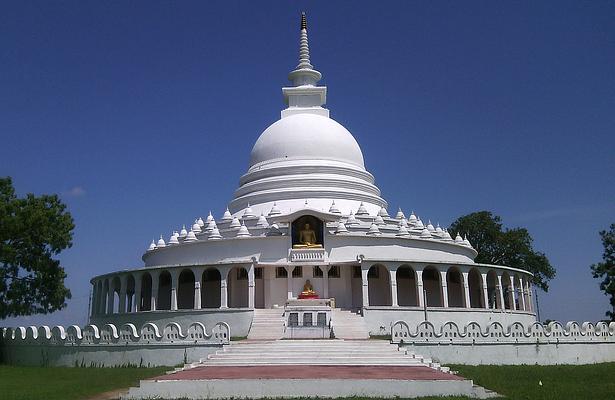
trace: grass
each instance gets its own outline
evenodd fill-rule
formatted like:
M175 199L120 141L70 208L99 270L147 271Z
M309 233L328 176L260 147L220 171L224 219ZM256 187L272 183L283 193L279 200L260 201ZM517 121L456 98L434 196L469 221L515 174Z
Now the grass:
M475 383L497 392L512 400L590 399L594 400L615 399L615 362L594 365L572 366L479 366L451 365L451 369L459 371L460 375L473 380ZM162 374L168 367L152 368L73 368L51 367L20 367L0 365L0 398L4 400L21 400L32 399L61 400L82 399L107 391L134 386L142 379ZM429 397L422 400L458 400L464 397Z
M4 400L29 400L33 399L62 400L84 399L97 394L113 390L137 385L140 379L162 375L169 367L147 368L86 368L64 367L24 367L0 365L0 397Z
M495 391L509 399L517 400L534 399L539 400L562 399L590 399L594 400L615 399L615 363L604 363L595 365L527 366L477 366L455 365L449 366L454 370L459 371L459 375L474 380L474 383Z

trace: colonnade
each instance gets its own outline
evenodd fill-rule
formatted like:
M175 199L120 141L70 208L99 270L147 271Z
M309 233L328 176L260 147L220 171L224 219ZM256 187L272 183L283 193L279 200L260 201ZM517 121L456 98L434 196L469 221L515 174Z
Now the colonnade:
M532 291L529 275L512 271L481 267L463 267L452 265L437 265L411 266L407 264L373 263L363 263L361 267L362 299L364 305L375 306L413 307L476 308L521 311L533 311Z
M186 268L176 267L165 269L153 269L119 273L93 280L91 315L94 316L145 311L214 308L254 308L254 265L250 265L223 266L217 267L195 266ZM234 291L241 294L233 296Z
M360 279L362 306L469 308L523 311L533 311L530 275L519 272L494 268L448 265L428 265L361 262L361 265L341 266L356 269L352 279ZM255 308L255 264L240 265L176 267L140 270L131 272L124 272L93 279L91 316L95 316L145 311L196 309ZM330 265L318 266L322 272L322 298L329 298L329 279ZM287 299L293 298L292 271L302 266L286 265ZM347 289L352 290L352 282L347 282Z

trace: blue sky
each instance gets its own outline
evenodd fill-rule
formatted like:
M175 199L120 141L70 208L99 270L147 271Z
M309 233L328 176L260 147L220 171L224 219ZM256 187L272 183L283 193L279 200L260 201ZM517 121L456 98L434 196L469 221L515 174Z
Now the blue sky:
M18 193L60 193L76 220L74 246L60 255L74 296L66 310L52 315L6 321L2 323L85 323L90 276L141 264L141 255L153 237L165 235L211 210L220 217L248 164L250 149L262 130L279 118L286 75L297 64L299 11L307 11L312 62L323 74L331 116L349 129L361 145L366 161L393 212L398 206L445 226L466 213L487 209L501 216L507 227L526 226L535 239L535 248L546 253L558 272L548 294L539 293L541 317L562 320L598 320L609 307L588 267L601 259L602 249L598 234L615 219L615 2L494 2L488 1L386 2L178 2L113 1L4 2L0 22L0 175L12 175Z

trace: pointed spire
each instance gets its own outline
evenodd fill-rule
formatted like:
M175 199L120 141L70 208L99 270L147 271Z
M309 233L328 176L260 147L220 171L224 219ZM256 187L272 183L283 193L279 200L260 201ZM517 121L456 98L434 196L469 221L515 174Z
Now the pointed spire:
M330 213L342 214L341 213L336 204L335 205L335 200L333 200L329 210Z
M344 223L343 223L341 219L338 223L335 233L337 234L342 233L347 233L348 231Z
M175 230L172 235L171 235L169 239L168 244L171 245L179 244L178 238L178 234Z
M206 222L209 222L213 220L214 218L210 209L207 219L206 217ZM228 208L227 209L228 211Z
M201 226L199 225L198 220L195 220L195 222L192 227L192 231L194 231L195 233L199 233L203 230L201 230Z
M377 215L373 221L375 224L380 226L385 225L383 218L381 215Z
M289 79L293 82L294 86L308 85L313 86L320 80L322 76L320 72L314 69L313 65L311 64L307 28L307 19L304 11L301 15L299 52L299 62L295 69L289 75Z
M148 248L148 251L152 251L152 250L156 249L156 244L153 238L152 241Z
M396 219L401 220L401 219L405 219L405 215L402 210L400 206L398 209L398 211L396 215Z
M270 211L268 215L269 216L273 216L281 214L281 210L278 207L276 203L277 202L274 202Z
M185 241L186 243L193 242L194 242L198 240L196 236L194 231L192 230L190 230L190 231L186 237Z
M389 217L389 215L385 207L381 207L381 208L378 213L378 216L383 217Z
M355 217L353 211L351 211L349 216L347 219L346 224L350 226L351 225L355 225L359 224L359 222Z
M359 207L356 213L356 215L360 216L365 215L369 215L369 213L363 203L364 202L361 202Z
M227 222L225 221L230 221L232 220L232 216L227 206L226 209L221 219L221 221Z
M208 240L210 240L221 239L222 237L217 227L214 227L208 236Z
M397 231L396 236L409 236L410 234L406 226L400 223L399 226L398 233Z
M160 238L157 243L157 248L162 248L166 247L166 244L161 234L160 237Z
M256 216L256 215L253 211L249 203L248 203L246 208L244 211L242 218L255 218Z
M238 218L237 217L233 217L232 221L229 227L233 229L241 228L240 227L241 225Z
M197 222L201 228L205 225L205 224L202 218L200 216L197 220Z
M265 217L261 211L261 214L257 222L256 226L259 228L268 228L269 226L267 219Z
M236 237L247 237L251 236L247 228L243 222L243 220L239 229L236 234Z
M455 239L455 243L463 243L463 239L459 233L458 232Z
M368 233L367 231L367 235L380 235L381 233L378 227L375 223L372 223L370 227Z
M185 225L183 225L179 235L180 238L183 239L187 236L188 233L186 229Z
M430 232L427 228L423 228L423 229L420 235L420 238L430 238L432 237Z

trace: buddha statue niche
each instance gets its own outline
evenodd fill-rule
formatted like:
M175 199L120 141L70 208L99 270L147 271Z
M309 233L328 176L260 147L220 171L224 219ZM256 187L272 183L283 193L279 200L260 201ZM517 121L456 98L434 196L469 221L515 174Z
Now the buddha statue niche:
M318 294L314 291L313 287L309 279L305 282L303 289L303 290L298 297L300 298L298 299L316 299L318 298Z
M293 248L322 248L322 244L316 244L317 240L315 231L311 228L309 223L305 223L304 227L299 233L299 244L293 245Z

